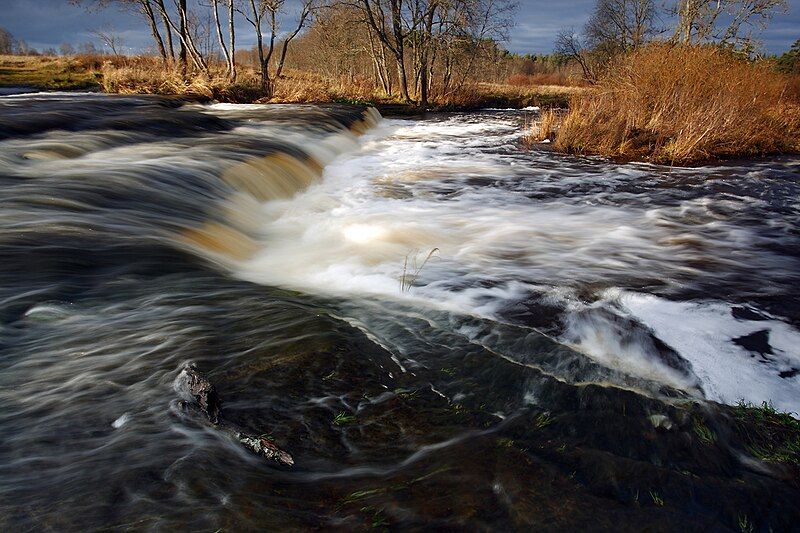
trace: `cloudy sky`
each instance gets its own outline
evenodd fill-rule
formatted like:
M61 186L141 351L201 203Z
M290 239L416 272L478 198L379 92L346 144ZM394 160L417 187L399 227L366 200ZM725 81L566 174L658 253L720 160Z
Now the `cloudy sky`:
M68 0L0 0L0 27L5 27L16 37L24 39L30 45L39 49L51 47L57 48L62 43L76 44L92 40L99 44L91 32L102 27L113 27L123 38L125 45L135 52L139 52L151 46L151 40L145 24L137 14L115 8L89 11L85 8L71 5ZM565 27L580 27L588 17L595 0L519 0L515 19L516 25L512 31L507 46L512 51L523 53L547 53L552 51L555 36L559 29ZM777 53L785 51L800 35L800 0L789 0L789 13L776 16L768 30L760 35L766 51ZM240 41L244 46L254 45L254 38L244 31L245 27L241 24Z

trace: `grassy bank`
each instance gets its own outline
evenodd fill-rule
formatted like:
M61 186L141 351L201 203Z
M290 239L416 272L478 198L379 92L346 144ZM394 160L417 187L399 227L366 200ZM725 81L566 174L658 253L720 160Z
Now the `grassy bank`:
M555 146L566 152L648 160L661 163L687 164L722 158L800 152L800 84L798 80L775 72L769 65L743 60L720 48L707 46L688 47L663 45L651 45L622 59L607 72L593 89L573 99L569 111L558 129Z
M80 57L73 58L42 56L22 56L0 55L0 87L29 87L44 90L67 90L96 89L100 88L101 76L98 63L91 64Z
M0 86L22 86L48 90L99 89L109 93L177 95L236 103L368 103L392 113L411 113L417 111L413 106L375 90L371 84L356 80L342 81L303 71L287 69L278 83L274 94L267 99L260 86L258 71L243 65L239 67L236 82L232 83L227 77L223 69L213 69L209 76L188 73L185 77L177 65L165 66L157 58L149 57L77 56L72 58L0 56ZM473 109L488 107L509 107L520 108L530 106L566 106L570 98L586 89L579 87L535 84L535 79L526 84L516 79L514 84L471 83L458 92L434 100L431 107L442 110Z

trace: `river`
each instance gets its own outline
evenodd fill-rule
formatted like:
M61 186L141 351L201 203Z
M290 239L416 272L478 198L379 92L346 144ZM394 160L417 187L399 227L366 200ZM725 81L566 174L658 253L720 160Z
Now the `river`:
M7 529L86 530L104 527L161 530L436 527L445 529L616 528L650 529L734 527L737 516L769 516L769 526L788 530L800 514L795 492L742 459L745 450L725 438L717 404L770 402L779 410L800 412L800 159L786 157L683 169L558 154L545 145L523 150L519 140L530 111L492 110L393 120L356 106L204 105L157 98L54 93L0 97L0 467L0 524ZM269 463L182 407L175 380L186 363L193 362L219 390L224 417L253 434L267 435L295 457L291 468ZM719 441L709 451L688 442L695 412L719 421Z

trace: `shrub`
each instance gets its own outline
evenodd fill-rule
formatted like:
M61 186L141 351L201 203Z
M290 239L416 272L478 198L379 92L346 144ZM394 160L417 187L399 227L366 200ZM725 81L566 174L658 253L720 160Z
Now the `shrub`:
M556 148L575 153L642 158L665 163L689 163L724 157L748 156L797 151L800 147L800 103L795 81L770 69L766 64L752 63L734 56L729 52L713 46L678 46L654 44L622 58L606 72L594 89L573 99L570 111L560 128L556 143Z

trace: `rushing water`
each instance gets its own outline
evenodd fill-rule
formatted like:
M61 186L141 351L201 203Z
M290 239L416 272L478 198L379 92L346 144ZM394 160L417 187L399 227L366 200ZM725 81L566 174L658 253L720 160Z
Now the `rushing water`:
M0 434L0 525L10 528L252 529L326 527L563 528L591 523L598 528L735 527L736 517L761 515L774 530L788 529L800 512L793 494L742 457L746 453L720 436L716 450L698 450L688 443L692 408L713 414L713 403L770 402L782 410L800 412L800 160L787 158L687 169L574 157L518 146L525 113L503 110L399 120L381 118L372 110L343 107L198 105L151 98L56 94L0 97ZM186 362L193 362L218 386L225 418L255 434L266 434L294 455L295 467L285 469L250 454L229 436L181 409L174 382Z

